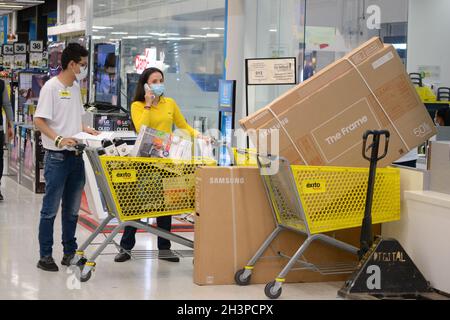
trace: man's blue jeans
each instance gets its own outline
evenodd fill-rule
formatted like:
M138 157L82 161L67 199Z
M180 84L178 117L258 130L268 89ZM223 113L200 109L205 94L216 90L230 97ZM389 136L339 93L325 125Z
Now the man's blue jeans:
M52 256L54 226L54 222L62 200L62 242L64 249L64 254L74 254L77 249L77 245L75 235L77 225L82 193L85 183L85 170L82 156L76 156L75 153L67 151L59 152L47 151L45 157L45 169L44 174L46 185L45 196L44 196L39 228L39 235L40 253L41 257Z

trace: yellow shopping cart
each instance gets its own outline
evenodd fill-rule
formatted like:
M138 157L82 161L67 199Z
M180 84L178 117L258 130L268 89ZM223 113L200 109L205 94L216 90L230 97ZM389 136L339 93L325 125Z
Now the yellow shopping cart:
M281 294L281 288L287 274L296 266L295 270L309 270L319 272L323 274L339 274L352 273L358 265L341 263L331 266L324 266L315 265L303 259L303 255L313 241L319 240L356 255L359 249L325 234L325 232L361 226L365 212L369 173L369 169L359 168L318 167L290 165L286 159L270 156L264 157L258 156L257 159L268 198L270 201L277 227L268 237L243 269L236 271L235 280L238 285L249 285L251 278L252 272L256 263L282 230L288 230L306 235L306 239L276 278L265 287L266 296L273 299L278 298ZM372 208L372 223L381 223L400 219L400 170L393 168L386 168L376 170L376 175ZM277 172L272 175L271 171Z
M80 278L82 282L88 281L96 264L95 260L103 251L107 245L114 243L114 237L127 226L139 228L158 236L180 244L192 249L194 245L192 241L140 221L142 219L193 213L195 206L195 173L197 168L201 166L215 166L216 161L208 159L194 159L190 161L166 159L99 156L96 149L87 149L86 154L95 172L96 180L108 212L108 216L79 249L71 263L82 268ZM119 223L88 260L85 256L85 250L104 229L114 217ZM181 257L192 255L192 250L171 251L171 255L175 254ZM133 256L133 252L128 253Z

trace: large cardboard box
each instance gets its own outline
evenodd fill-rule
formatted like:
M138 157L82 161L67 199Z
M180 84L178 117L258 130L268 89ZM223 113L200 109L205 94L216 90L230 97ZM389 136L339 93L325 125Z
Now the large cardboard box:
M436 128L413 86L393 45L384 45L379 38L374 38L321 71L313 77L292 89L259 111L240 121L241 126L246 130L253 129L279 129L280 139L280 154L295 164L343 166L367 166L367 162L361 155L363 133L367 130L386 129L391 133L390 147L387 157L378 164L384 167L397 160L410 150L418 146L436 133Z
M203 167L198 169L196 180L196 205L194 255L194 283L201 285L234 285L234 275L236 271L244 267L269 235L275 228L275 222L263 185L258 168L244 167ZM265 253L264 258L257 263L252 275L252 283L264 284L273 281L289 260L276 256L279 251L291 257L303 242L306 237L287 231L281 233ZM305 253L305 257L308 261L320 264L332 264L336 262L348 262L357 261L355 256L320 242L314 242ZM309 271L292 271L288 274L286 282L344 281L350 275L325 276ZM359 247L360 228L355 228L328 234ZM380 234L380 227L376 226L374 230L374 234Z

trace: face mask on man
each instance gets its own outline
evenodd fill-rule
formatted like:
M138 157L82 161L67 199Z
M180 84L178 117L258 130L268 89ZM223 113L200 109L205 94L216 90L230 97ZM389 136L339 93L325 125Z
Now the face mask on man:
M86 78L88 74L88 66L84 66L83 68L81 65L80 69L80 73L78 73L78 74L74 72L77 80L80 81Z
M157 96L160 97L165 93L165 88L164 84L152 84L151 87L152 92Z

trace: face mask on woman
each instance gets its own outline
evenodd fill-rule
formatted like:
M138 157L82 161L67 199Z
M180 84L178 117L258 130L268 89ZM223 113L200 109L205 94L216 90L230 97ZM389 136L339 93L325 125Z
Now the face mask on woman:
M152 92L157 96L160 97L165 93L165 88L164 84L152 84L151 87Z

